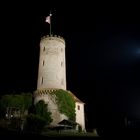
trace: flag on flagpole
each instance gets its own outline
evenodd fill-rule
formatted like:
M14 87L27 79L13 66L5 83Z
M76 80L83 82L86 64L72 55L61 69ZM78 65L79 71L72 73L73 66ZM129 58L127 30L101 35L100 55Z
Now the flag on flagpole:
M49 23L50 25L50 37L51 35L51 15L52 17L51 11L49 15L49 16L46 17L45 22Z
M50 16L47 16L45 22L49 23L50 25Z

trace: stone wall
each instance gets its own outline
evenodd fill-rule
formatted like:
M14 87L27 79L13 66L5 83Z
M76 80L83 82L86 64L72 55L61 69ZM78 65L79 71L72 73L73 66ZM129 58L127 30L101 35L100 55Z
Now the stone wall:
M50 36L46 36L42 38L40 44L40 54L39 63L38 78L38 82L37 89L51 88L66 89L66 74L65 49L65 43L64 39L55 36L49 37Z

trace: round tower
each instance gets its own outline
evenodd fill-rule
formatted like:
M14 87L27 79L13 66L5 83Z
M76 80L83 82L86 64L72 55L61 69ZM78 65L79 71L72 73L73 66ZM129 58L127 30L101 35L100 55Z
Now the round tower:
M56 36L45 36L41 39L40 44L40 54L39 63L38 78L37 89L44 89L49 88L58 89L62 89L66 90L66 72L65 55L65 41L62 37L58 36L54 35Z

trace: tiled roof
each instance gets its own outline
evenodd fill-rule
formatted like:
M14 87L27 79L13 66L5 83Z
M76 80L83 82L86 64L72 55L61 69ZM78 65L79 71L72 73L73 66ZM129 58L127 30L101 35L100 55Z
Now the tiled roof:
M73 97L75 100L75 101L80 103L85 104L84 102L83 102L78 98L70 91L67 92L70 93Z

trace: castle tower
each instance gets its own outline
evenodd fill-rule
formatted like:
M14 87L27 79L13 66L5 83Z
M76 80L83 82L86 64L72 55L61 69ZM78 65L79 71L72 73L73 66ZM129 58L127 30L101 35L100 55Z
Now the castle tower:
M57 35L53 36L45 36L41 39L40 44L40 56L39 63L38 80L37 89L44 89L49 88L58 89L62 89L66 90L66 76L65 51L65 43L64 39L59 36L55 36Z
M37 89L34 93L34 103L36 104L38 101L43 100L44 100L44 102L48 104L48 109L51 113L53 120L51 123L51 126L57 126L60 121L69 119L67 115L63 112L64 113L60 112L56 99L56 97L53 93L58 90L61 89L65 91L67 91L68 92L63 94L70 94L73 98L75 101L75 115L76 113L75 119L77 124L81 126L82 130L85 130L85 126L84 109L84 103L78 99L75 95L70 92L66 90L66 72L65 53L65 41L62 37L58 36L51 36L47 35L42 38L40 42L40 50L39 65L38 74Z

